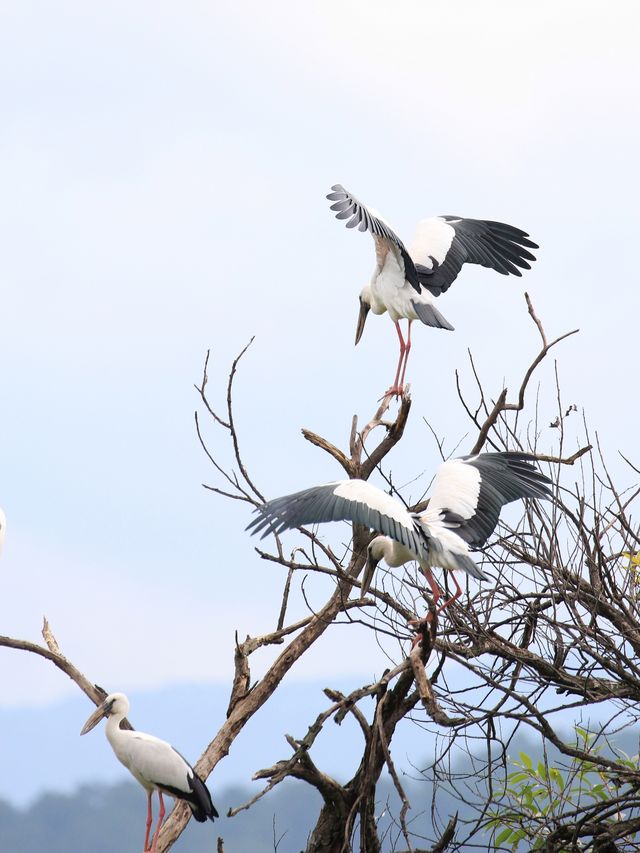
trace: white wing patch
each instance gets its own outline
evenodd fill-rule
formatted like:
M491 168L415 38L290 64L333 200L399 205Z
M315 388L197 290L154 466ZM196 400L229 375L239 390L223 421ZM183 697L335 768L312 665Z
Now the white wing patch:
M347 480L341 482L334 491L335 495L352 502L366 504L370 509L377 511L399 523L409 530L413 530L414 526L412 517L400 502L380 489L361 480Z
M475 514L477 509L480 490L481 476L477 468L460 459L454 459L443 463L437 471L427 510L421 519L430 524L434 523L442 509L447 509L459 515L465 519L471 519Z
M414 262L430 269L433 267L432 257L440 266L443 262L455 237L455 229L440 217L432 217L423 220L418 224L413 241L409 249L409 253Z

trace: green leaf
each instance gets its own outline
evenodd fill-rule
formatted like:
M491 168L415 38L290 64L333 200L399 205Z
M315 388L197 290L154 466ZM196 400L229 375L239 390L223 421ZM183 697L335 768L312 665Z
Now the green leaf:
M539 761L537 769L537 773L540 778L546 781L547 779L547 770L543 762Z
M529 770L533 770L533 764L531 759L525 752L520 752L519 755L521 759L524 766Z
M525 829L520 829L513 833L511 837L509 842L511 846L512 853L518 849L519 843L522 839L526 837L527 833Z
M557 788L563 788L564 782L561 772L556 768L551 768L550 773L551 780L559 787Z
M494 844L495 847L499 847L503 843L512 835L512 828L507 828L500 833L496 838Z
M519 772L515 773L509 774L508 779L509 784L516 784L523 781L530 779L530 774L525 772Z

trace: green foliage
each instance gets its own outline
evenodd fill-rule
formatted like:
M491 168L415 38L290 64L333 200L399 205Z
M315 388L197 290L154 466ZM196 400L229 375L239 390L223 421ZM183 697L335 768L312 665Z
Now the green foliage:
M621 555L628 560L627 569L632 574L633 587L636 594L640 589L640 550L634 554L629 552L625 552Z
M566 766L551 766L546 756L536 764L529 754L520 751L518 759L511 762L513 769L507 776L503 799L491 813L487 826L491 830L493 849L509 850L514 853L518 850L521 842L526 842L526 850L543 850L549 834L566 823L565 816L595 802L606 802L617 797L623 784L598 765L587 760L574 758ZM577 748L595 757L602 751L602 746L595 744L596 736L583 728L575 726ZM636 771L640 768L640 756L617 755L617 762ZM553 849L558 853L567 853L576 849L572 842L560 847L556 841ZM618 820L615 814L604 821L611 822Z

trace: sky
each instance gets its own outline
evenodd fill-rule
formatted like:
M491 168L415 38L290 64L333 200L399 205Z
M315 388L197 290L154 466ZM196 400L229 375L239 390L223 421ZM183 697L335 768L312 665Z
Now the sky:
M468 348L494 398L505 383L513 394L540 344L522 297L527 289L550 337L581 328L555 351L564 401L579 408L568 428L570 447L580 444L583 411L616 472L619 449L636 461L638 402L633 377L637 351L637 153L639 149L637 9L627 2L396 2L181 2L6 2L0 4L0 96L4 121L0 138L0 499L9 523L0 564L0 633L37 642L45 613L64 653L92 679L112 690L149 691L181 684L226 683L232 671L233 637L274 628L284 578L280 568L260 562L246 533L248 510L205 491L202 483L220 484L197 441L193 416L205 353L211 349L209 390L220 407L232 358L255 336L237 377L237 420L246 464L267 497L340 477L334 462L301 438L305 426L345 448L354 412L366 423L393 376L398 346L390 320L371 316L359 347L353 348L359 291L374 269L369 235L348 232L332 217L324 196L337 181L380 211L407 242L421 217L445 213L506 221L526 230L540 246L536 266L520 280L467 267L438 306L457 331L416 330L408 373L414 405L405 438L387 462L408 500L423 492L440 458L424 419L444 438L447 453L474 442L455 393L454 370L472 393ZM0 649L0 710L45 707L76 695L76 686L51 666L23 653ZM366 636L353 638L353 654L344 655L344 629L331 630L290 676L292 680L371 678L387 664ZM540 449L552 452L558 433L546 425L557 415L552 358L540 373ZM205 424L211 449L229 459L218 430ZM319 603L331 592L318 580L312 588ZM267 653L256 659L256 674L269 663Z

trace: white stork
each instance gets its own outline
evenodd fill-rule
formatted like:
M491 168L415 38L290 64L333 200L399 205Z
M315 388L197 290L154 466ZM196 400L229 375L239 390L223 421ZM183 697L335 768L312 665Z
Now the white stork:
M549 498L551 481L534 467L535 456L518 452L497 452L462 457L444 462L437 470L427 510L420 513L409 512L402 503L375 486L358 479L345 480L314 487L270 501L254 510L259 515L246 527L254 533L265 530L262 536L305 525L344 519L364 525L380 533L369 543L367 562L362 584L362 595L366 594L375 568L381 559L394 568L414 559L418 562L433 592L435 607L440 597L440 591L431 572L431 567L441 567L450 571L462 570L478 580L488 579L468 554L483 545L496 527L501 509L504 505L522 498ZM438 614L459 597L462 591L454 574L456 592L437 609Z
M475 263L491 268L502 274L521 276L520 268L528 269L536 257L526 250L538 248L526 232L507 224L486 220L468 219L450 215L431 217L420 222L409 250L378 212L368 208L338 183L327 196L338 219L347 219L346 227L370 232L374 240L376 253L376 266L370 281L360 292L360 307L355 343L360 340L369 310L379 315L387 311L395 325L400 345L400 354L394 382L384 396L402 394L411 343L411 323L418 319L428 326L450 330L454 328L435 307L433 298L447 291L465 263ZM404 317L408 321L406 341L403 337L399 321Z
M163 793L187 802L196 820L203 823L208 818L213 821L218 815L206 785L189 764L168 742L145 733L120 728L121 723L128 713L130 704L123 693L114 693L107 696L85 723L81 731L82 736L94 728L103 717L107 717L106 736L117 758L147 791L148 805L144 851L149 850L154 853L159 833L165 814ZM152 795L154 790L158 791L160 808L157 826L149 848L149 838L152 821Z

